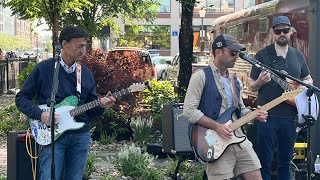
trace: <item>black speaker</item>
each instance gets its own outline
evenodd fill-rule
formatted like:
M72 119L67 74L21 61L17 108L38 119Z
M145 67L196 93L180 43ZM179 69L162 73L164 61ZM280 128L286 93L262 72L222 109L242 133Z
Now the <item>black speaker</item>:
M8 131L7 142L7 178L10 180L33 180L33 175L32 171L31 158L28 153L26 149L26 131L10 131L9 133ZM38 145L37 145L34 140L32 136L31 138L31 146L33 155L33 157L35 153L34 150L35 145L37 146L37 150L39 149ZM38 177L38 164L37 162L36 173L36 177ZM29 143L28 141L28 145L29 147Z
M172 154L189 152L193 152L193 151L190 145L189 137L188 132L189 121L183 116L182 117L183 109L183 104L165 104L163 105L162 116L162 129L163 147L163 151L166 153Z

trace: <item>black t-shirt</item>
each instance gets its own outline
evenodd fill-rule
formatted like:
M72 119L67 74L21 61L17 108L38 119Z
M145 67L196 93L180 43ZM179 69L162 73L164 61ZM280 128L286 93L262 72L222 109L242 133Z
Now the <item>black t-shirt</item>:
M275 49L275 45L272 44L261 50L256 54L255 58L261 62L261 63L278 70L284 70L290 75L296 78L300 79L309 76L310 72L305 59L302 53L297 49L293 48L289 46L287 55L285 60L282 56L277 56ZM285 91L273 80L268 83L261 86L258 93L258 101L259 105L263 105L273 100L282 95L282 93ZM285 102L284 102L267 111L270 117L296 117L297 113L296 107L292 106ZM258 79L261 70L253 65L250 76L254 80Z

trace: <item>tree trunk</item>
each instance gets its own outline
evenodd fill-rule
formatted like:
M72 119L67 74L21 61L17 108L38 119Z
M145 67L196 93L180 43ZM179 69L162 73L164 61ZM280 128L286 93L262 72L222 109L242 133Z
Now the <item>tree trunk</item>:
M92 53L92 50L93 38L90 34L88 39L87 46L87 51L88 53Z
M181 1L182 8L181 21L181 26L179 34L179 47L180 63L180 67L178 79L178 93L180 100L180 102L183 102L187 89L190 79L192 72L192 67L193 45L193 39L194 41L192 23L193 15L193 11L195 3L195 0L191 0L189 1Z
M55 54L55 46L58 42L59 32L59 13L58 4L57 0L55 0L53 1L53 5L52 20L53 20L52 24L53 30L52 28L53 34L52 44L53 46L53 54Z

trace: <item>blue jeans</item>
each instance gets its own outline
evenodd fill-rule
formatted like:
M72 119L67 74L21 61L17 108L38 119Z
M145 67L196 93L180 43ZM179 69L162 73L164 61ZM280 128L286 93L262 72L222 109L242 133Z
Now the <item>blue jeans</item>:
M261 173L264 180L271 180L271 167L273 158L274 150L274 146L276 142L278 146L277 169L277 180L290 180L290 161L291 161L294 149L294 144L297 136L296 129L293 118L290 119L286 118L268 118L266 123L261 122L257 121L257 140L258 156L260 160L262 168L261 169Z
M62 178L66 180L82 180L84 171L85 170L86 162L89 150L89 146L91 138L90 137L90 132L79 133L75 134L70 134L66 132L60 137L55 141L55 179L59 180ZM39 180L47 180L51 179L52 146L50 145L40 147L39 154L39 176L40 176Z

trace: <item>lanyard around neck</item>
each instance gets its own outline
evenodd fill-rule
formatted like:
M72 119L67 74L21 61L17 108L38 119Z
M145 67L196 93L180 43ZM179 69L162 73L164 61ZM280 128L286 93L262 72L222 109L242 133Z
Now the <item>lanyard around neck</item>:
M76 73L77 85L76 90L77 88L77 95L79 100L80 100L81 90L81 64L77 63L76 64Z

